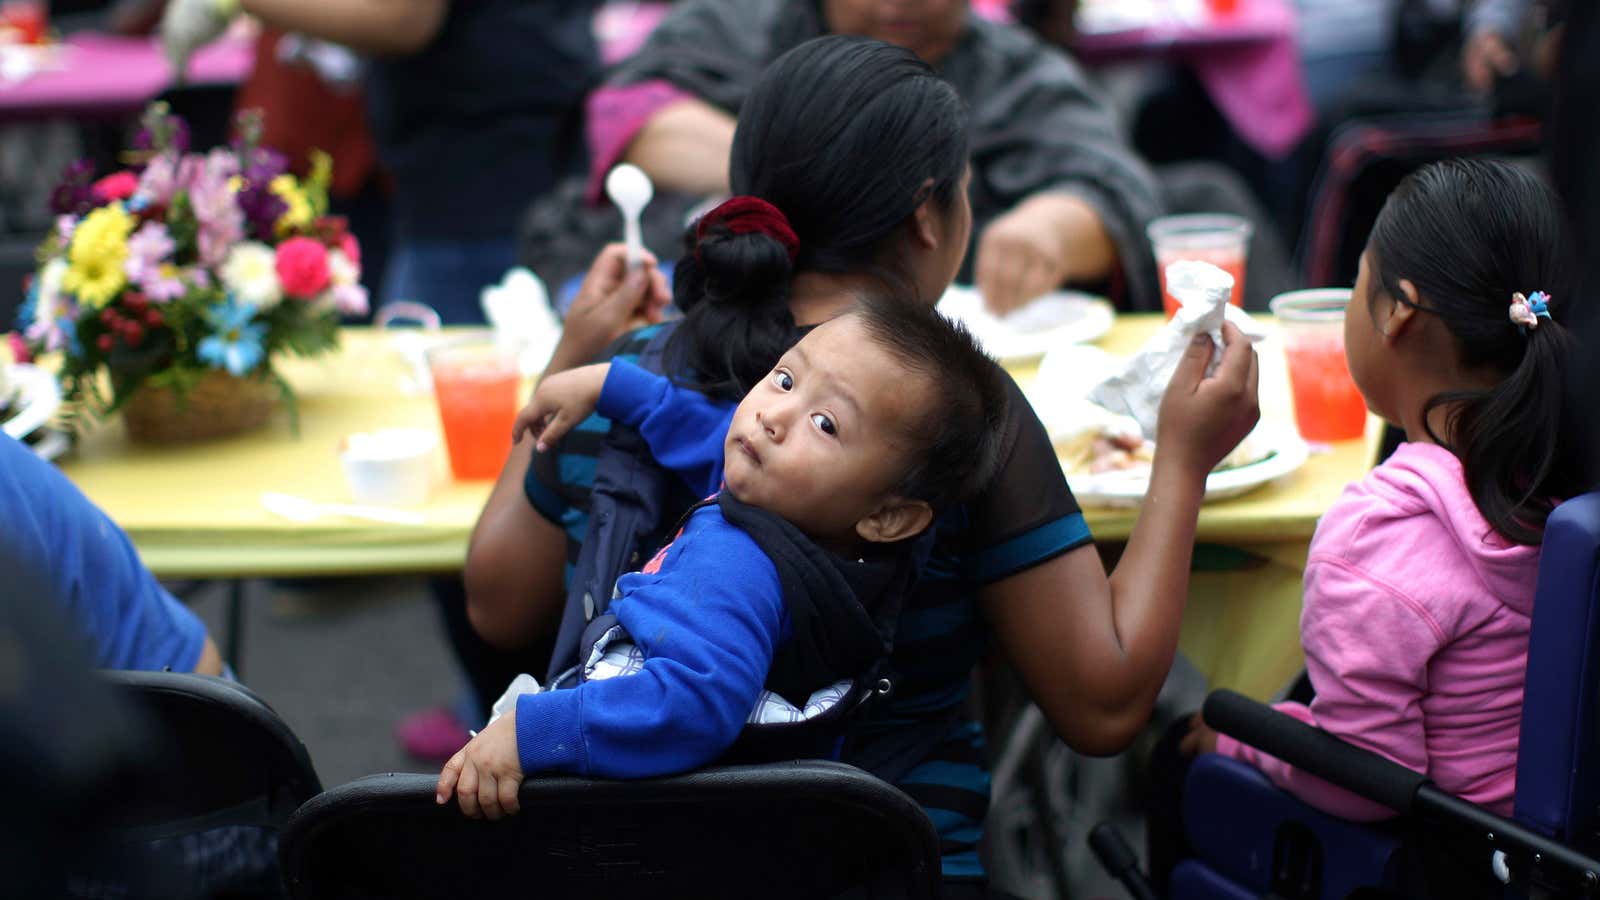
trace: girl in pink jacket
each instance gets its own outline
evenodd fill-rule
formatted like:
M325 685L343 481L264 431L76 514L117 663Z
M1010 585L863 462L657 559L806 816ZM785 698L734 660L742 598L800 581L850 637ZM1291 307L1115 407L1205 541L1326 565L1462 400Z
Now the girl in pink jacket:
M1280 703L1277 709L1428 776L1443 789L1506 815L1512 808L1528 639L1543 524L1557 501L1583 491L1585 468L1562 394L1574 340L1562 324L1574 298L1566 287L1559 200L1532 173L1503 163L1459 160L1430 165L1407 178L1389 198L1369 238L1345 318L1346 353L1351 373L1372 412L1404 429L1409 441L1340 498L1321 520L1310 548L1304 583L1302 640L1315 699L1308 705ZM1251 762L1286 789L1332 815L1377 820L1393 813L1198 725L1183 743L1187 752L1210 749Z

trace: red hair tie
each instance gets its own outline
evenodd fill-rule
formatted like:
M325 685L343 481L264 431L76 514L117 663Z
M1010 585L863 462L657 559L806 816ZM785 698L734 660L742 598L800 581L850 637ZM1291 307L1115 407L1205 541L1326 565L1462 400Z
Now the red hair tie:
M696 242L703 241L709 229L718 226L725 228L734 234L762 233L784 245L792 264L797 257L801 243L781 210L761 198L748 195L734 196L708 212L700 220L696 229Z

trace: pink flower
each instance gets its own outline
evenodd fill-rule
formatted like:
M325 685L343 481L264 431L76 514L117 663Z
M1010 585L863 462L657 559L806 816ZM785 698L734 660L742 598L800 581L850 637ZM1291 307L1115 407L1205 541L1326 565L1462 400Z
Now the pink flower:
M293 237L278 246L276 256L276 268L284 293L288 296L305 300L312 300L329 284L330 274L327 249L317 240L306 237Z
M178 154L168 152L159 155L149 160L140 178L137 193L149 204L163 207L169 205L174 194L180 185L179 178L180 158Z
M331 289L332 301L335 308L341 315L355 317L367 315L369 308L369 300L367 290L359 284L348 284L344 285L336 285Z
M27 343L21 334L14 331L7 333L8 343L14 362L21 364L32 363L32 357Z
M104 177L93 183L92 190L97 200L102 203L125 200L132 196L139 187L139 178L131 171L123 170Z
M361 261L361 256L359 243L353 234L346 232L340 236L337 249L342 250L348 260L354 265L359 268Z
M188 188L190 201L198 226L197 244L201 264L210 267L220 265L227 256L229 249L244 237L244 218L228 182L237 171L237 164L230 155L214 152L208 157L189 156L180 167L179 181Z

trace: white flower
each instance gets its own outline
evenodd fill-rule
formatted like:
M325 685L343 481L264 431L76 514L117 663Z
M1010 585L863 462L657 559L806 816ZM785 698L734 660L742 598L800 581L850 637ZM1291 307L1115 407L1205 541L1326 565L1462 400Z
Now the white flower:
M230 249L219 273L224 286L241 301L264 311L278 304L282 298L282 288L276 269L276 254L272 248L259 242L241 242Z
M336 287L353 285L359 283L360 270L341 249L333 249L328 252L328 264L331 284Z

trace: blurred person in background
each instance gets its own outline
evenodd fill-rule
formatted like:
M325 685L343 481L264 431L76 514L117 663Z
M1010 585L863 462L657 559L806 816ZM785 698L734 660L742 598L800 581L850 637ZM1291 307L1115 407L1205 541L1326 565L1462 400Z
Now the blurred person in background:
M974 246L961 280L974 280L993 309L1007 310L1066 283L1109 290L1126 309L1159 309L1159 292L1144 226L1162 211L1155 179L1125 141L1111 113L1075 62L1022 28L973 16L966 0L931 0L912 4L874 0L687 0L677 4L636 55L620 64L590 101L591 198L610 166L623 160L640 166L654 179L657 190L692 197L679 211L704 197L727 194L729 150L738 111L766 65L790 48L825 33L866 35L912 49L955 86L970 108Z
M591 23L598 0L472 0L241 0L239 6L271 27L346 46L366 57L367 115L381 162L393 179L393 241L383 287L382 301L417 300L434 308L446 323L483 322L478 293L516 263L515 228L519 214L564 174L582 172L581 116L583 95L598 81L600 69ZM170 55L180 61L226 27L212 0L171 0L161 28Z

